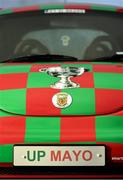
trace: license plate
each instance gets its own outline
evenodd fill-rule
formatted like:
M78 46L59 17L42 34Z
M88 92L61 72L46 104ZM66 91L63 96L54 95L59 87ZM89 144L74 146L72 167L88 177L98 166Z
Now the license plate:
M32 145L22 146L16 145L18 146L14 146L14 163L13 161L14 166L104 166L105 164L105 147L103 146L58 146L50 146Z

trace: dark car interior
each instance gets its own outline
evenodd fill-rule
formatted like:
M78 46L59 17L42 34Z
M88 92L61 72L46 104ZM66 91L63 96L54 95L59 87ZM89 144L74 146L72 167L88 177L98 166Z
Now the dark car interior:
M45 14L40 11L35 12L28 12L17 14L4 15L0 17L0 21L1 25L0 30L0 60L14 57L30 55L35 54L49 54L66 55L75 57L81 60L88 60L100 57L109 56L113 55L118 51L123 51L123 38L122 34L123 30L123 25L122 23L123 15L121 14L110 12L110 14L105 12L88 11L83 14L71 14L73 13L65 14Z

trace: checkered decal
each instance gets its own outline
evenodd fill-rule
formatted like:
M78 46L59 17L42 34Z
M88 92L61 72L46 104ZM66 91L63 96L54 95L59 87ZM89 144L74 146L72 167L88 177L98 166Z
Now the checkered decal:
M46 143L51 144L56 143L60 143L65 144L63 143L90 144L105 144L109 146L112 150L112 156L122 157L123 153L123 110L119 113L114 114L106 116L102 116L70 117L38 117L14 116L4 112L0 110L0 162L5 163L12 162L13 156L13 144L30 143Z
M13 144L28 143L63 143L96 144L104 144L110 146L112 157L123 157L123 77L123 64L115 63L89 63L85 62L81 63L74 63L70 64L69 62L64 64L35 64L19 63L0 65L0 108L6 111L0 111L0 163L12 162L13 154ZM80 88L75 89L60 90L68 93L73 97L73 102L71 106L65 109L61 110L54 107L51 100L53 95L61 91L55 89L51 89L50 85L59 79L51 77L44 73L40 73L37 71L41 68L53 67L56 66L63 66L61 67L71 66L84 67L90 70L81 76L72 79L74 81L80 84ZM123 8L117 8L108 6L84 5L75 5L77 4L69 5L56 5L47 5L19 8L15 8L7 10L1 10L0 15L33 11L51 9L84 9L88 11L92 10L99 11L97 10L113 12L123 13ZM85 115L92 115L90 116L83 116Z
M5 111L0 111L0 162L12 162L12 150L13 144L24 143L70 143L93 144L105 143L112 147L116 144L123 145L123 110L122 112L123 104L123 65L116 63L101 64L97 63L86 63L81 63L46 64L7 64L0 67L0 107ZM50 88L50 84L57 82L59 79L50 76L44 72L40 74L39 69L42 68L53 67L58 66L66 67L70 66L79 67L84 67L90 70L81 76L71 79L75 82L80 84L80 88L59 90ZM65 109L57 109L52 103L52 96L59 92L67 92L72 96L73 100L72 105ZM122 150L117 152L123 154ZM6 157L2 155L6 153ZM113 153L115 154L116 147ZM6 110L9 113L5 113ZM84 116L86 115L92 115L90 116Z
M42 10L53 9L83 9L87 11L88 9L88 11L92 10L99 11L107 11L112 12L123 13L123 8L119 8L111 6L95 5L88 5L84 4L86 5L82 4L84 5L78 4L80 5L76 4L68 4L64 5L60 4L51 4L49 5L41 5L41 6L39 5L27 7L15 8L2 10L0 11L0 15L10 14L14 13L18 13L32 11Z
M9 112L22 115L35 116L50 116L73 115L100 115L113 113L119 111L123 106L123 68L122 64L102 64L82 63L75 63L73 64L66 63L62 64L36 64L14 65L2 66L0 69L0 104L2 109ZM84 67L90 71L86 72L82 75L74 78L71 80L80 84L80 88L68 89L61 90L57 89L51 89L50 85L58 81L60 78L53 77L44 72L43 73L39 72L39 69L44 68L53 67L57 66L67 67L69 66L80 67ZM73 101L70 107L61 110L55 107L52 102L52 98L55 94L61 92L65 92L69 93L72 97Z

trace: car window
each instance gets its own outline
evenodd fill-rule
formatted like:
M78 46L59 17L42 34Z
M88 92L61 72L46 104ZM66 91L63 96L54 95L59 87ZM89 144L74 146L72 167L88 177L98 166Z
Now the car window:
M14 53L17 54L17 53L21 55L22 51L21 53L20 50L24 51L26 56L26 49L27 47L23 45L25 42L32 43L30 42L40 43L40 45L47 47L47 48L51 54L56 54L56 51L60 56L60 54L69 55L76 57L79 59L84 59L84 55L86 50L93 41L97 38L103 36L107 37L109 35L102 31L91 30L87 29L64 29L60 28L62 29L43 30L35 31L27 33L20 41L17 45ZM35 47L31 49L33 54L39 53L40 55L40 51L38 48ZM112 45L109 43L108 43L104 45L108 47L107 48ZM47 52L43 51L44 50L42 47L42 53L46 53ZM21 49L22 45L23 46L24 49Z
M123 38L122 34L123 30L123 15L121 14L111 12L91 11L84 12L80 13L54 13L49 14L44 11L39 11L35 12L15 13L13 14L0 16L0 24L1 22L0 31L0 36L1 40L0 47L0 61L5 59L10 58L35 54L51 54L72 56L77 58L80 60L87 60L106 56L110 56L114 54L118 51L123 51Z

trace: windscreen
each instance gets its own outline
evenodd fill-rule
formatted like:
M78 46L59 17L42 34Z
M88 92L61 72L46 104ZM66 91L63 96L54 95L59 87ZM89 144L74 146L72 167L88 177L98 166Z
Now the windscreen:
M27 12L21 13L16 13L5 15L0 15L0 62L7 59L23 56L34 55L42 55L47 54L71 56L76 58L79 60L90 60L98 58L103 57L111 56L117 52L123 52L123 14L111 12L95 11L85 11L85 10L73 12L69 10L65 12L53 11L48 11L46 10L44 11Z

